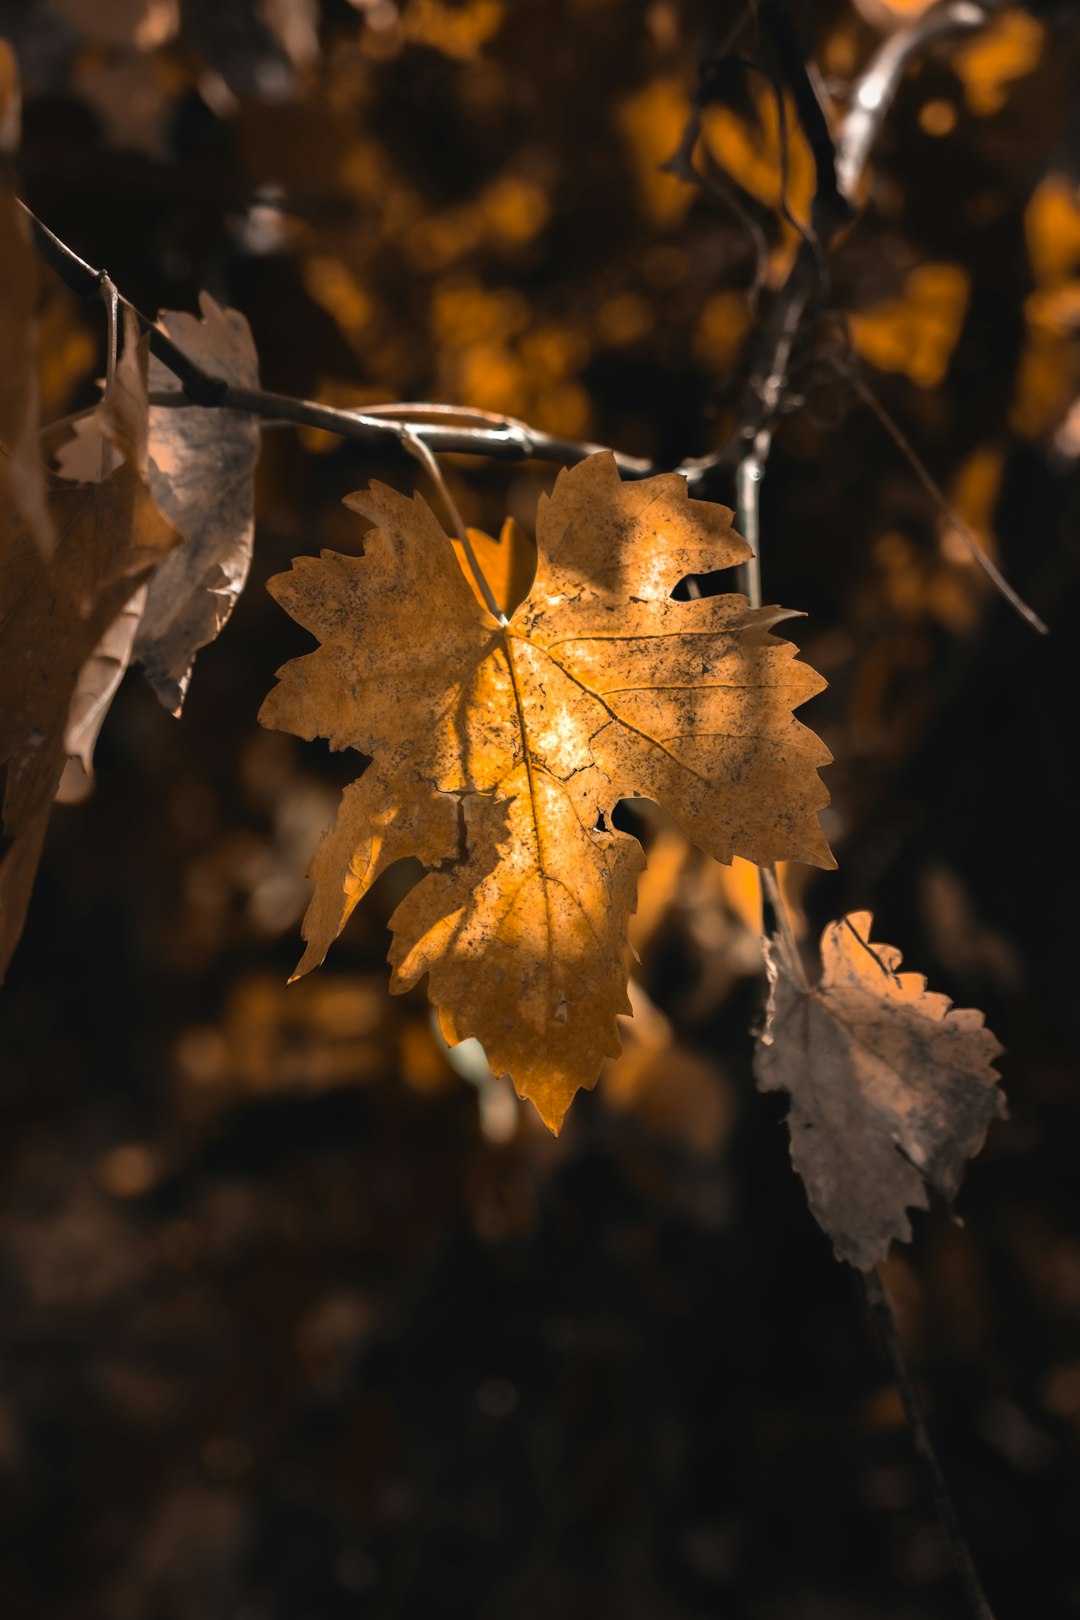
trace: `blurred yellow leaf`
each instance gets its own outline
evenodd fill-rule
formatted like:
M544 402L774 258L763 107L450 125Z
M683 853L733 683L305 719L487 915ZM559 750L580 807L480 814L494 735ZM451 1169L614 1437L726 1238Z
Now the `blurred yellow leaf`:
M747 191L765 205L778 210L783 200L795 218L806 225L817 180L813 155L803 133L789 95L784 95L788 172L786 196L783 190L783 152L777 103L771 88L754 85L751 90L757 116L756 124L721 105L708 106L703 115L702 131L705 142L714 160Z
M953 56L953 66L963 85L968 106L977 116L991 116L1005 105L1012 84L1031 73L1038 64L1043 50L1045 31L1042 25L1026 11L1014 8L990 20L957 47Z
M1025 231L1033 276L1039 286L1051 285L1067 279L1080 264L1080 191L1072 178L1062 174L1053 174L1042 180L1032 194L1025 211Z
M1075 274L1080 266L1080 196L1074 180L1056 173L1045 178L1034 191L1025 212L1025 228L1035 288L1024 304L1027 334L1019 366L1010 419L1013 429L1027 438L1039 438L1061 425L1075 398L1080 380L1080 278Z
M943 378L963 324L969 293L969 276L958 266L941 262L917 266L905 276L902 296L888 300L869 310L849 314L850 337L856 350L879 369L903 373L921 387L935 387Z
M694 200L695 188L662 169L679 146L690 110L686 85L681 75L659 75L620 103L615 112L616 123L628 147L633 167L639 204L647 219L659 229L669 229L681 223Z
M402 7L401 22L405 37L412 43L426 46L458 61L472 61L501 28L504 16L503 0L463 0L457 4L446 4L441 0L409 0L408 4Z

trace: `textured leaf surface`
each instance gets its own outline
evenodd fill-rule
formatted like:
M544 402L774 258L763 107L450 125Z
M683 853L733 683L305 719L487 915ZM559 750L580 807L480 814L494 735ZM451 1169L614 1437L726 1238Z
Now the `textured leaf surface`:
M0 402L0 445L8 453L0 459L0 518L6 530L15 515L40 553L51 551L55 539L47 512L37 439L38 419L36 340L36 308L39 294L38 267L24 216L4 170L0 167Z
M148 584L145 580L138 587L106 630L80 670L70 705L65 735L65 751L71 761L81 767L83 779L91 774L94 749L105 718L131 660L135 638L145 607Z
M183 705L196 652L214 640L227 621L248 577L254 531L254 472L261 440L257 418L242 412L186 406L181 409L156 406L150 410L150 487L159 508L188 541L169 556L151 581L134 651L163 704L176 714ZM201 320L184 312L162 312L159 322L186 356L233 385L254 389L259 386L257 356L246 319L236 310L222 309L204 292L200 296ZM151 391L176 387L174 377L152 356L149 377Z
M246 413L187 405L150 407L148 431L148 480L156 505L187 541L166 558L149 583L136 625L128 612L123 625L111 627L95 668L87 673L87 686L100 691L102 672L111 665L111 689L107 702L97 708L97 730L130 659L140 661L159 699L172 713L180 713L197 651L214 640L225 625L247 580L254 533L254 472L261 440L257 419ZM200 296L201 319L187 313L162 311L157 322L190 359L229 383L246 388L258 387L257 358L247 321L238 311L221 308L204 292ZM85 482L97 481L116 459L102 457L103 424L98 410L76 424L74 436L62 449L56 461L63 476ZM148 380L151 391L178 392L174 376L151 355ZM80 754L89 756L97 736L84 726ZM122 663L116 656L127 647Z
M123 460L104 482L82 485L52 480L46 489L49 515L56 534L56 549L46 558L22 519L10 507L0 531L0 691L0 976L5 970L21 932L52 803L68 756L64 739L82 667L133 592L180 537L154 505L146 480L147 411L144 344L127 344L105 412L106 426Z
M479 1038L495 1073L506 1073L556 1130L576 1090L593 1085L603 1058L619 1051L616 1016L628 1012L626 934L643 857L638 841L611 828L610 815L620 798L656 798L715 858L799 859L832 865L815 813L828 799L816 772L828 751L791 713L824 683L769 633L784 612L751 609L739 595L675 602L670 593L683 577L740 562L748 553L724 507L689 500L683 480L672 475L624 485L606 453L563 473L538 512L536 576L529 594L503 627L483 608L428 506L376 485L346 502L374 524L360 557L303 558L270 585L280 603L322 642L318 650L285 666L261 713L262 723L372 755L375 762L344 795L341 814L315 855L301 974L318 964L358 900L388 863L408 853L431 869L392 917L394 988L407 988L426 972L447 1039Z
M898 972L902 959L895 947L871 942L872 916L861 911L829 925L821 938L822 979L816 988L804 990L777 959L771 967L772 995L766 1030L758 1045L754 1067L760 1089L790 1092L791 1161L805 1183L811 1211L831 1238L838 1258L868 1270L886 1257L892 1239L910 1239L909 1207L927 1208L929 1184L951 1202L958 1190L966 1161L981 1149L989 1121L1006 1110L992 1062L1002 1049L978 1010L954 1008L946 996L928 991L922 975Z

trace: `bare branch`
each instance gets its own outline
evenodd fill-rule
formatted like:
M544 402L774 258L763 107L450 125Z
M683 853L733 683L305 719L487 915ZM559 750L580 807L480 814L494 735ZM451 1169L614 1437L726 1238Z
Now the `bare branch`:
M857 374L849 378L858 397L870 410L908 462L920 482L966 546L972 557L1004 598L1026 622L1042 635L1049 635L1049 628L1041 618L1018 594L980 544L954 506L937 483L902 430L871 390Z
M391 455L410 448L402 439L405 428L434 452L482 455L512 461L538 460L569 466L609 447L547 434L521 422L453 406L414 404L399 408L379 406L372 412L342 410L265 391L236 388L191 361L155 323L118 294L119 307L130 310L149 337L151 351L180 381L184 390L152 394L151 404L181 408L191 405L244 411L255 416L321 428ZM100 297L105 274L88 265L22 204L40 252L70 289L83 297ZM630 479L644 478L658 470L650 461L613 451L621 476ZM692 464L686 474L690 483L695 476Z
M941 39L985 27L990 7L979 0L940 0L905 27L898 30L880 47L854 88L837 143L836 172L838 190L850 201L906 70L914 56Z
M939 1523L946 1539L974 1620L995 1620L983 1590L928 1428L916 1384L905 1356L888 1292L878 1270L867 1272L857 1272L866 1305L890 1361L916 1451L924 1470Z

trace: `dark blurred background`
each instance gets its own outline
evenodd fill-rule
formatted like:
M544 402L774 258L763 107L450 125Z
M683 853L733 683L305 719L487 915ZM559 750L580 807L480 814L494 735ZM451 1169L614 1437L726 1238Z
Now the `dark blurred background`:
M292 988L309 857L358 761L258 728L254 717L280 663L311 645L263 588L296 554L359 544L340 497L376 475L408 487L410 473L315 431L267 428L259 472L253 576L222 639L200 654L182 721L129 677L104 728L92 794L55 812L29 923L0 1004L4 1112L0 1343L1 1608L15 1620L337 1620L355 1616L679 1620L951 1620L965 1611L853 1273L835 1263L788 1163L783 1100L754 1093L749 1032L763 1004L752 872L705 863L659 814L626 811L652 855L635 929L642 962L627 1053L573 1109L558 1141L470 1054L447 1060L422 997L388 998L385 920L416 871L388 872L317 974ZM966 1177L956 1223L934 1208L886 1274L950 1482L998 1619L1080 1611L1080 1286L1076 821L1080 296L1080 31L1068 7L1004 12L982 31L917 59L878 142L861 215L830 254L831 286L804 325L762 501L764 595L808 613L788 629L831 684L803 713L835 752L827 826L840 870L786 874L803 939L856 905L936 988L983 1010L1002 1042L1009 1112ZM683 132L698 61L733 7L608 0L20 0L0 8L24 81L21 183L31 208L143 309L194 308L201 287L249 317L266 387L340 405L427 398L480 406L670 463L726 442L755 356L754 237L726 203L659 171ZM780 212L778 121L768 79L752 64L732 67L704 123L711 159L742 188L767 249L765 311L799 244ZM43 419L88 406L104 361L100 314L42 275ZM920 5L824 0L791 9L838 110L874 51ZM1053 630L1042 640L995 597L904 458L852 390L844 318L865 378L971 528ZM527 527L552 470L459 459L447 471L469 520L493 531L508 509ZM789 202L805 212L814 170L790 106Z

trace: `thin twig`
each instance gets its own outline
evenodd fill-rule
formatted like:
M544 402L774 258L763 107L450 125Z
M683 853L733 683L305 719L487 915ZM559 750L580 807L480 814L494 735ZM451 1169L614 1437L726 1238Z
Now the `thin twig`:
M736 501L741 531L753 554L739 569L740 581L752 608L762 607L762 588L760 564L760 538L759 491L769 450L771 435L762 428L753 447L741 460L736 471Z
M813 255L821 297L828 298L829 273L822 243L812 223L808 225L799 220L793 212L789 201L791 139L788 127L788 114L783 85L765 64L747 58L745 65L762 74L772 91L777 122L777 134L780 174L778 206L782 218L801 239Z
M763 228L752 212L754 199L719 167L706 145L702 143L699 161L694 162L702 128L701 107L695 99L686 121L679 146L670 158L659 166L661 170L689 183L696 183L704 193L713 196L732 211L754 245L754 275L747 294L751 312L755 314L760 291L764 285L767 268L768 244Z
M103 400L109 400L115 385L119 345L119 296L115 285L106 272L102 270L99 288L106 312L107 329L106 336L106 372ZM102 433L100 455L100 476L103 481L109 473L112 454L112 447L107 435Z
M870 410L905 458L923 486L964 543L973 559L1018 614L1040 634L1049 635L1049 628L1039 615L1018 594L982 547L970 529L931 474L904 433L873 392L857 374L851 374L849 379L858 397Z
M839 192L851 202L864 167L909 64L916 55L938 40L986 26L989 7L975 0L940 0L885 41L855 85L837 140L836 177Z
M764 896L767 900L777 924L781 945L790 971L802 992L809 992L810 986L796 940L788 906L781 888L775 866L758 867Z
M980 1584L970 1550L966 1542L931 1440L895 1324L891 1303L876 1273L859 1272L868 1305L887 1348L916 1451L925 1464L936 1513L976 1620L995 1620ZM772 444L772 426L762 426L738 466L735 481L738 491L738 517L755 556L755 570L750 587L751 606L761 606L761 524L758 519L761 489ZM782 951L801 988L809 989L783 893L772 867L759 867L763 889L776 920ZM784 355L782 365L774 363L776 377L788 363ZM778 361L784 346L779 339L776 355Z
M750 607L762 607L762 592L760 558L760 489L771 444L771 431L763 428L758 435L754 446L740 462L736 474L736 501L741 530L754 555L741 567ZM773 865L758 865L758 871L763 893L775 920L783 953L790 971L803 990L809 987L786 903Z
M740 195L740 190L721 169L707 148L703 147L699 163L689 162L683 177L695 180L703 190L728 206L750 238L754 251L754 273L747 295L751 315L756 314L761 291L765 284L768 266L768 243L764 230Z
M881 45L857 83L837 137L835 167L837 190L849 201L908 66L919 51L938 39L986 25L990 0L939 0L938 4L895 33ZM771 428L784 408L788 387L788 369L795 339L814 288L816 264L805 242L777 298L761 336L758 359L748 380L738 418L739 428L729 444L692 463L695 487L707 486L714 471L745 459L748 447L758 443L762 428Z
M402 443L427 472L445 509L452 531L463 546L469 546L467 527L432 451L415 433L406 431L402 436Z
M119 294L107 272L102 271L99 289L105 307L107 320L105 394L107 397L115 383L119 344Z
M135 316L142 331L150 334L150 349L177 377L192 400L204 406L218 406L228 385L222 379L213 377L192 361L168 338L166 334L124 298L118 295L118 303ZM104 273L91 267L68 247L22 203L20 204L29 221L36 245L43 256L70 289L82 297L98 297Z
M569 466L610 448L600 444L550 435L521 422L496 418L496 426L483 414L432 405L409 405L407 417L338 409L265 391L239 388L205 370L183 353L155 323L120 295L119 305L134 315L142 332L148 333L151 351L180 381L183 391L151 394L151 404L179 408L191 405L238 410L259 417L322 428L392 456L407 448L401 433L406 426L433 451L442 453L475 454L512 461L538 460ZM38 250L70 289L82 297L99 296L102 275L79 257L23 204ZM628 479L646 478L658 470L650 461L613 451L621 476ZM691 485L697 477L694 464L687 463L687 481ZM467 419L479 425L462 425Z
M866 1304L890 1361L916 1451L922 1465L939 1524L946 1539L974 1620L995 1620L982 1588L971 1551L963 1531L939 1460L930 1435L914 1379L904 1353L889 1295L878 1271L858 1272Z

